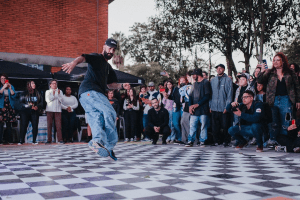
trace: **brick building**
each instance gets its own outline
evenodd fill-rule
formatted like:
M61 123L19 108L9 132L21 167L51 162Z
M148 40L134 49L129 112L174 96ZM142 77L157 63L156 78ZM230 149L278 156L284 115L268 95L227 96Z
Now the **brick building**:
M108 36L108 5L114 0L2 0L0 3L0 59L21 63L28 63L55 66L61 66L63 63L71 61L82 53L90 53L94 52L101 53L103 45Z

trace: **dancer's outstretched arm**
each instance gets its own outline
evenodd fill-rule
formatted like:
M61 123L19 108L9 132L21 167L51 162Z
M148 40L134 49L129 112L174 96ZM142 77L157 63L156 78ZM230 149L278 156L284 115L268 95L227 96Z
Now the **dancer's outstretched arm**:
M67 63L62 65L62 70L69 74L70 74L75 67L77 65L81 63L85 62L85 58L82 56L77 57L75 60L71 61L73 62Z

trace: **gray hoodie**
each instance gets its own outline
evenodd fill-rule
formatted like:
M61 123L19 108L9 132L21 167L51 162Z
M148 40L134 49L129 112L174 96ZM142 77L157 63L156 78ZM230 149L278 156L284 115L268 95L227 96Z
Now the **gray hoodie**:
M233 85L232 80L224 73L222 77L217 76L211 80L212 96L211 100L210 101L210 109L213 111L219 112L223 112L226 108L226 106L232 102L233 96Z

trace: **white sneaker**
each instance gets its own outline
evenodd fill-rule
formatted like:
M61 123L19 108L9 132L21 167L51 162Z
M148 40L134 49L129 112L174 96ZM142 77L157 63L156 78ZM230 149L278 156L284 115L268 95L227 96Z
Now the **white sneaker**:
M133 140L135 142L137 142L137 138L135 136Z
M18 145L22 145L22 143L18 143Z
M125 138L124 142L129 142L129 139L127 138Z
M135 140L132 138L131 137L130 142L133 142Z
M36 143L32 143L32 145L38 145L38 142L34 142Z

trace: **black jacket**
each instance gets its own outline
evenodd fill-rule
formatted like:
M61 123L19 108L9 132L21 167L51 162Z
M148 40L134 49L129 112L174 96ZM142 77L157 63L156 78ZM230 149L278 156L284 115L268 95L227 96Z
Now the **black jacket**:
M20 94L20 98L21 112L36 112L40 111L43 107L43 99L41 94L37 91L30 95L28 91L26 91ZM33 105L38 107L38 110L36 111L32 109L31 110L32 106Z
M169 115L168 111L164 108L161 108L158 112L153 108L151 108L148 112L148 127L149 125L152 129L155 126L160 127L161 129L168 125L169 121Z
M240 104L239 107L242 113L240 117L240 124L243 125L250 125L254 123L263 123L265 120L265 112L263 103L259 101L253 101L251 106L249 110L247 110L247 106L243 104ZM231 112L232 114L232 108L231 104L228 104L226 108L227 112Z

